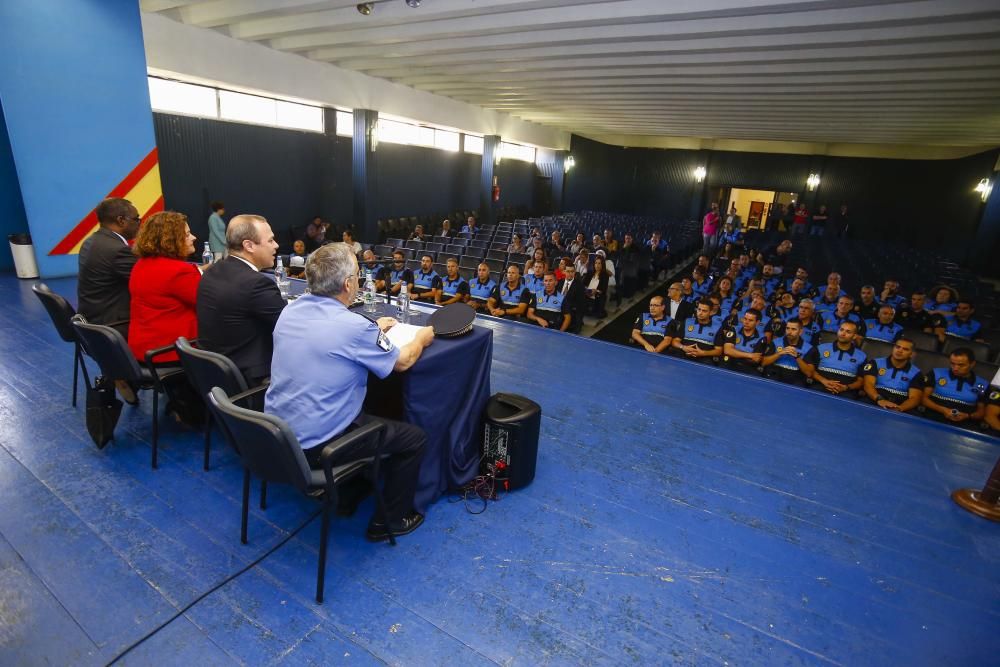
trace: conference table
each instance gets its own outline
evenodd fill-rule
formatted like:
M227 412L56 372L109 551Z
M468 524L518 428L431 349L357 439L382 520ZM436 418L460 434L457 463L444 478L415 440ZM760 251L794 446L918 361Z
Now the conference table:
M422 513L445 492L468 483L477 475L483 431L483 417L489 397L493 342L491 329L474 326L471 332L455 338L436 337L433 343L423 351L420 359L405 373L393 373L383 380L370 374L364 408L367 413L386 418L400 420L419 426L427 433L428 439L414 501L414 508ZM413 302L409 324L424 325L437 306ZM376 313L363 313L367 317L398 316L396 305L379 301ZM305 280L289 279L289 299L295 299L305 291Z

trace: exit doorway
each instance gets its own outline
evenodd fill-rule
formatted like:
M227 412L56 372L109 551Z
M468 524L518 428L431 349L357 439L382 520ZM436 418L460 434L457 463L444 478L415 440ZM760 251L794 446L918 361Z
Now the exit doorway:
M798 199L798 194L785 192L740 188L731 188L728 194L726 206L722 208L723 220L727 220L734 205L743 230L763 229L769 220L773 222L768 228L774 228L780 218L780 206L787 206Z

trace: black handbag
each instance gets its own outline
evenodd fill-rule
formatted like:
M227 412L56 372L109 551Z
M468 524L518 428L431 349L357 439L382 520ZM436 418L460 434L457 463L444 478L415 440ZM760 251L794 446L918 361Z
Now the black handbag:
M114 436L114 430L122 411L123 403L115 395L115 386L113 381L107 379L102 376L97 376L92 387L88 381L86 392L86 428L98 449L103 449Z

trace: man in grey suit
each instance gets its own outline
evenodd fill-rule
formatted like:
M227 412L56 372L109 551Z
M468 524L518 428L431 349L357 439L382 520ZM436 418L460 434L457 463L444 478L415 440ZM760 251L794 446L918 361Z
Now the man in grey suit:
M129 282L131 271L137 260L128 243L137 233L140 221L138 211L132 203L122 198L109 198L101 202L95 209L100 228L84 241L79 254L78 297L78 310L89 322L112 326L127 337L130 314L130 301ZM127 402L135 403L135 395L127 383L118 382L118 389Z

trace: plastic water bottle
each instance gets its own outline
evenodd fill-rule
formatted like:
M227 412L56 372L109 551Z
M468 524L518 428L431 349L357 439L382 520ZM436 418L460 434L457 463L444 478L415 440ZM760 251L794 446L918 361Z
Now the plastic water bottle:
M278 288L282 298L286 299L288 298L289 280L284 268L281 256L278 256L276 266L274 272Z
M409 319L409 297L406 283L402 282L399 295L397 302L398 312L398 320L403 323L408 323Z
M214 263L214 255L211 250L209 242L205 242L203 256L202 255L203 264L207 265Z
M371 271L366 271L366 280L364 286L364 312L373 313L377 312L376 303L375 283Z

